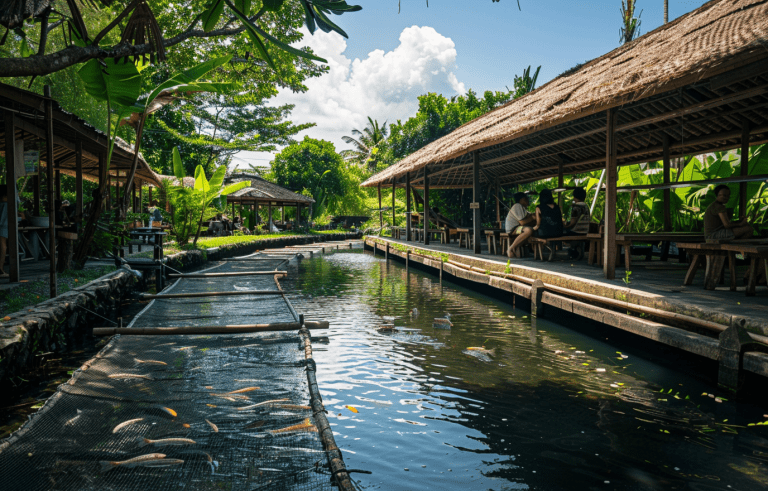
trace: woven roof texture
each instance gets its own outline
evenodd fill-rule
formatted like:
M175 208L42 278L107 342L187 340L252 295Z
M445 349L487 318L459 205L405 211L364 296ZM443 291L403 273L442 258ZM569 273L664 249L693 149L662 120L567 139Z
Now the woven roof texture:
M283 187L264 179L257 175L245 174L233 174L226 180L230 183L234 183L247 180L250 181L250 186L231 194L229 198L230 201L247 201L251 200L256 201L275 201L308 204L316 202L312 198L291 191Z
M506 142L629 103L715 76L768 57L768 0L715 0L643 36L583 65L571 73L560 76L532 92L479 117L441 138L423 147L394 165L369 178L361 186L374 186L380 183L388 183L407 172L414 172L429 164L449 161L470 152Z

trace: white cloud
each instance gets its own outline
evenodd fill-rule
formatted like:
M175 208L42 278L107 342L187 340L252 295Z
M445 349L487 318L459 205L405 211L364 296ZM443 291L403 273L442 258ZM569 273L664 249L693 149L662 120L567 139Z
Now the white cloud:
M353 128L364 129L368 115L380 122L402 120L414 115L418 107L417 96L429 92L437 92L448 96L465 93L466 89L455 75L457 53L453 41L430 27L413 26L403 30L399 38L400 43L393 51L374 50L364 59L351 60L344 55L348 42L336 33L317 32L313 35L306 33L300 45L310 46L318 55L328 60L329 72L321 77L306 81L307 92L298 94L283 90L274 100L274 104L296 104L291 120L297 123L314 122L318 125L297 136L300 140L305 134L333 142L339 150L348 147L341 140L342 135L350 135ZM242 152L240 159L270 159L270 154L255 154ZM258 160L254 164L266 164L267 160Z

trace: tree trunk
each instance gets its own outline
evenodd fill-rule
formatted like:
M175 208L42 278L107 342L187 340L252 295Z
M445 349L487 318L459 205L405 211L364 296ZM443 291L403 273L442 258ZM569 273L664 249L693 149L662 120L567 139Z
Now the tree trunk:
M139 120L136 131L136 140L134 146L134 153L131 168L126 178L123 195L119 208L119 213L120 219L125 220L127 209L136 172L138 165L139 157L139 153L144 124L146 119L146 114L142 114Z

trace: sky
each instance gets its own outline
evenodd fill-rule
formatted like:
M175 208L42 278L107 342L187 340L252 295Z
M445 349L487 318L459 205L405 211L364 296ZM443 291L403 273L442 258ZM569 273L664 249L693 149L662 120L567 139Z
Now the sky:
M306 135L332 142L338 151L351 147L341 139L355 128L362 130L370 117L380 122L405 120L414 115L418 107L418 96L432 91L448 97L465 93L469 88L481 93L487 90L502 91L513 87L514 75L521 75L526 66L541 67L537 88L575 65L600 56L619 46L621 0L520 0L520 11L515 0L430 0L428 8L425 0L401 0L398 14L398 0L347 0L349 4L361 5L363 10L331 18L350 35L348 40L335 33L307 33L298 46L309 46L329 63L330 72L305 83L309 91L298 94L282 90L271 104L296 104L290 119L295 123L315 122L317 126L296 135L298 141ZM641 11L640 34L647 33L663 24L663 0L637 0L637 11ZM232 164L240 167L252 165L268 166L273 157L271 153L240 152ZM669 21L704 5L705 0L669 0Z

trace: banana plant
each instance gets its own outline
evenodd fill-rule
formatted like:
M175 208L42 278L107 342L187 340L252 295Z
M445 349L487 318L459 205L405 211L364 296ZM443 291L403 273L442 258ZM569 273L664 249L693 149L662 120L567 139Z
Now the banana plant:
M184 186L185 172L178 147L173 148L173 170L179 184L171 187L171 197L174 208L174 223L178 220L181 237L177 234L178 243L186 243L191 229L190 224L199 211L199 218L196 222L196 230L193 245L197 243L206 214L213 214L224 211L226 207L226 201L219 199L223 196L233 193L250 185L250 181L242 181L223 187L223 181L226 175L227 165L219 166L208 181L202 166L198 165L195 170L195 180L193 188Z

